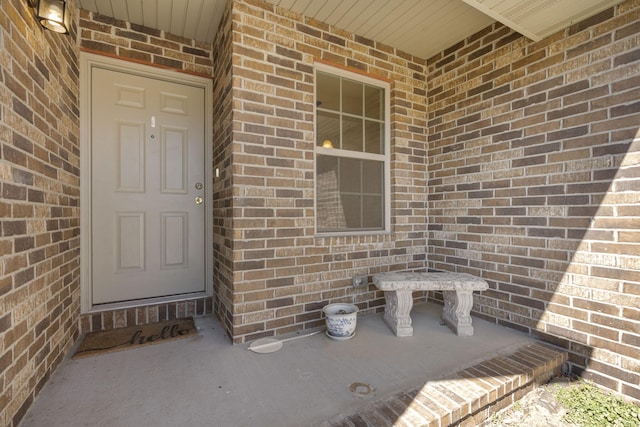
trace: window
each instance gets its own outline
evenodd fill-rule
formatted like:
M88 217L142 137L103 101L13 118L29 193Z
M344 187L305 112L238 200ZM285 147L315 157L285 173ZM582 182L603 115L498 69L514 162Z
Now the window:
M329 67L322 64L316 64L316 227L318 233L345 233L387 231L389 227L389 105L389 84L372 78Z

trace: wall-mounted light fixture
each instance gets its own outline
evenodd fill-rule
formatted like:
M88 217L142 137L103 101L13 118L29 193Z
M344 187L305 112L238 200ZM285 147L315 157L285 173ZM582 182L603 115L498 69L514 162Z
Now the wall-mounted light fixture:
M64 34L69 33L69 12L66 0L28 0L30 6L36 9L36 17L42 26L52 31Z
M322 146L323 148L327 148L331 149L334 148L332 141L327 139L323 141Z

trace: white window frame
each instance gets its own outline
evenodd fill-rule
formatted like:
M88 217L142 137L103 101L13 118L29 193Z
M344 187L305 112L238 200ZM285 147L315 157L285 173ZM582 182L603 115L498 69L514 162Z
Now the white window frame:
M390 181L391 175L390 171L391 161L390 148L391 150L390 137L390 82L374 78L370 76L317 62L314 65L314 81L318 71L346 78L364 83L384 89L384 154L376 154L331 148L326 148L317 145L315 137L317 133L317 104L315 100L316 91L314 86L314 183L317 181L317 155L337 156L355 159L383 161L384 192L383 201L384 229L360 230L356 229L341 231L319 231L317 227L317 188L314 184L314 205L315 233L318 237L353 235L367 235L391 233L391 186Z

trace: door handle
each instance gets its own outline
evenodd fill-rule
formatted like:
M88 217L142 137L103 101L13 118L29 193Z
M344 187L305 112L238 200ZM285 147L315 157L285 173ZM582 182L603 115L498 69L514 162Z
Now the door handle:
M199 205L203 203L203 198L198 196L198 197L195 198L195 202L198 206Z

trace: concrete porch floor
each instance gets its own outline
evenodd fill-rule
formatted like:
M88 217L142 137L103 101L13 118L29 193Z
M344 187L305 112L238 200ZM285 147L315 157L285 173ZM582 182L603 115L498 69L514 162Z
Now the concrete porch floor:
M260 355L248 350L248 345L231 345L218 322L212 317L197 318L198 336L125 351L75 360L68 356L39 395L21 423L20 427L129 426L244 426L277 427L377 425L445 425L445 417L435 423L419 421L414 408L410 417L378 414L358 416L356 412L390 399L402 402L393 395L412 396L427 383L446 384L447 391L457 387L455 383L475 369L463 370L528 346L540 347L538 341L516 331L474 318L475 334L471 337L458 337L439 321L441 306L429 302L414 305L412 312L414 331L413 337L397 338L384 323L381 314L358 317L357 335L349 341L335 341L322 334L287 342L278 352ZM499 380L487 379L483 384L495 383L493 399L498 400L516 388L526 389L526 379L517 370L517 384L504 385L505 372L494 374ZM466 424L475 425L470 417ZM469 405L470 414L476 409Z

